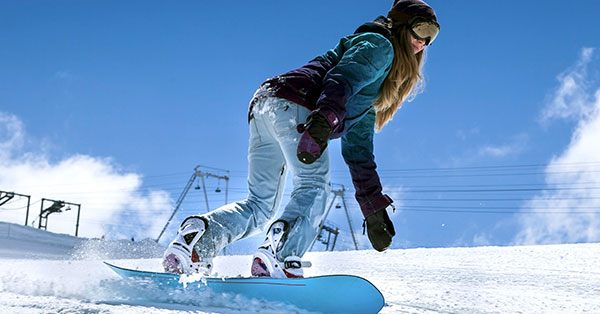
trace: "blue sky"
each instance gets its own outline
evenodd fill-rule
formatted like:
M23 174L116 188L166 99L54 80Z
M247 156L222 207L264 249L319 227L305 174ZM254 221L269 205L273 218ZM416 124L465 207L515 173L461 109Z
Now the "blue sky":
M0 168L0 190L32 195L33 202L43 197L81 203L83 236L156 237L196 165L230 170L229 201L245 197L248 134L246 116L248 101L263 80L301 65L335 45L341 36L352 33L360 24L385 14L391 1L212 1L0 1ZM517 4L498 1L431 1L443 30L427 52L425 91L406 104L375 139L375 154L384 188L396 201L397 210L392 216L398 233L393 247L432 247L600 241L600 215L592 210L598 208L600 153L595 147L600 133L596 132L600 65L598 61L600 3L593 1L524 1ZM346 200L362 247L367 247L366 237L360 234L361 219L346 166L339 153L339 140L332 143L332 182L346 186ZM205 209L203 194L193 188L176 220ZM22 222L24 215L23 200L16 199L0 208L0 220ZM62 213L50 218L49 230L72 233L73 213ZM343 211L334 209L328 223L342 229L340 248L351 247ZM212 208L224 203L224 193L213 192L225 183L206 179Z

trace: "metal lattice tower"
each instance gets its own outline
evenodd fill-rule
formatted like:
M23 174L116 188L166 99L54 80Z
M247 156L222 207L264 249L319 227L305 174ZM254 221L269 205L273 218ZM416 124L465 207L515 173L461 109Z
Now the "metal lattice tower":
M198 165L194 169L194 171L184 189L177 200L176 205L170 217L162 230L155 241L158 242L163 235L175 215L179 209L182 203L190 189L193 185L194 181L198 178L201 180L204 193L204 197L206 202L207 212L210 211L210 207L206 190L205 177L211 177L225 180L226 184L225 191L225 204L229 203L228 202L229 170L225 170ZM207 172L202 171L203 168L226 172L226 176L222 176Z
M327 218L333 205L338 197L340 197L343 205L349 228L352 238L355 250L358 250L358 246L356 238L353 229L350 217L344 196L345 189L342 184L340 189L331 191L334 195L327 209L324 217L322 222L319 227L318 236L313 242L311 246L311 250L317 240L326 245L326 250L334 250L337 239L339 233L339 229L324 225ZM323 231L328 232L327 240L323 240L323 238L321 235ZM334 236L332 245L331 242L331 238L332 234ZM339 205L335 207L338 208Z

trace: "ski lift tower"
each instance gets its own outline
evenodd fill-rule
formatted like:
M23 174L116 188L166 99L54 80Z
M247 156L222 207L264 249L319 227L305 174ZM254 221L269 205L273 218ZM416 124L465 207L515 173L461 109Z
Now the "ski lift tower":
M198 177L202 183L202 188L204 192L204 196L206 203L207 212L210 211L210 207L206 190L205 177L209 177L216 178L220 180L224 180L226 185L225 190L225 205L228 201L229 171L221 169L202 166L200 164L194 168L194 171L184 189L177 200L176 205L170 217L162 230L155 241L158 242L163 235L175 215L179 209L182 203L193 184ZM211 171L225 172L227 174L223 176L215 174L210 172ZM220 192L221 190L218 186L216 192ZM203 168L209 171L201 171ZM199 190L199 186L195 188Z
M0 207L2 206L12 199L16 196L27 198L26 214L25 221L25 226L27 226L28 222L29 213L31 196L17 193L14 192L0 191Z
M77 204L63 201L54 200L43 198L42 197L38 225L38 229L47 230L48 216L54 213L58 213L71 210L71 206L75 206L78 210L77 215L77 219L75 229L75 236L78 236L79 223L80 219L80 214L81 204ZM48 207L44 209L44 202L50 202L53 204Z
M318 241L326 245L326 250L330 251L334 250L337 239L339 233L339 229L328 226L325 225L325 221L330 212L331 208L335 202L338 196L340 197L344 208L349 228L350 234L351 234L355 250L358 250L358 246L353 229L348 209L346 205L344 196L345 188L342 184L341 188L337 190L332 189L331 192L334 196L326 211L324 218L319 227L318 236L313 242L311 246L311 251L316 241ZM328 233L326 241L323 236L323 231ZM339 204L335 208L342 208ZM332 241L331 237L333 234L333 243L330 242Z

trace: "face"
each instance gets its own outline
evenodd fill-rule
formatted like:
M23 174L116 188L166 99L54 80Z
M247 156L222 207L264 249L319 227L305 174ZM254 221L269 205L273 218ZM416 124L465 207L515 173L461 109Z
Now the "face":
M415 38L415 37L411 35L411 44L413 48L414 52L414 54L416 54L420 52L424 49L425 45L425 40Z

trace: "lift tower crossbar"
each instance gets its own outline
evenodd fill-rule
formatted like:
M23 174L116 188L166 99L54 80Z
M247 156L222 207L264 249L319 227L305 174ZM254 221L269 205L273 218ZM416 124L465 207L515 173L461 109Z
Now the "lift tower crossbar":
M194 169L194 171L187 183L184 189L177 200L176 205L170 217L155 241L158 242L161 238L177 212L180 208L182 203L197 177L201 179L204 192L204 197L206 202L207 212L210 211L210 208L208 200L208 196L206 190L205 182L204 177L210 177L226 181L225 196L225 204L227 204L228 200L229 171L220 169L207 167L198 165ZM201 170L202 168L209 169L226 172L226 176L217 175L209 172L205 172Z

